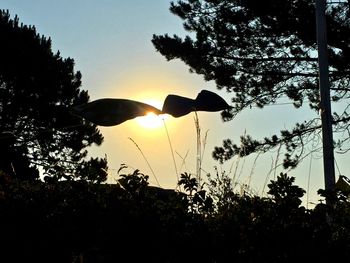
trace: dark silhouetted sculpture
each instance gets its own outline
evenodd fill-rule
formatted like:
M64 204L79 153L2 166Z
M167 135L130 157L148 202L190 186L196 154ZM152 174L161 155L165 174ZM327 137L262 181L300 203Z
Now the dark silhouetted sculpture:
M72 107L71 112L76 115L85 119L97 125L104 126L112 126L120 124L126 121L137 117L146 115L148 112L152 112L158 115L162 113L160 110L148 104L132 100L125 99L104 98L80 105Z
M165 100L163 105L162 112L172 115L174 117L180 117L194 111L204 111L213 112L228 109L231 107L224 99L215 93L207 90L203 90L197 95L196 99L192 99L176 95L168 95Z
M126 121L137 117L146 115L147 113L152 112L158 115L163 114L169 114L175 117L180 117L195 111L207 111L211 112L229 109L230 107L222 97L212 92L206 90L202 90L195 99L170 94L166 98L163 105L162 111L148 104L140 102L134 100L109 98L100 99L80 105L74 106L71 109L71 113L87 120L97 125L104 126L114 126L122 123Z
M171 94L167 96L165 100L163 105L162 112L165 113L172 115L174 117L180 117L185 115L188 114L193 111L195 103L196 102L192 99L185 97Z

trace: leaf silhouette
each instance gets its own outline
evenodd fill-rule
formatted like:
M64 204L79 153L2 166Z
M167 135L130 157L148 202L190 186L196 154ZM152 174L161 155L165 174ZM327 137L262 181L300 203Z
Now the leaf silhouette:
M224 99L220 96L213 92L206 90L202 90L197 96L195 102L195 107L197 111L207 111L212 112L219 111L227 109L231 108L230 107Z
M180 117L185 115L195 110L195 100L185 97L171 94L166 97L166 98L163 105L162 112L165 113L172 115L174 117Z
M146 115L148 112L152 112L158 115L162 113L160 110L148 104L132 100L126 99L104 98L105 99L100 99L84 104L75 106L70 109L73 114L83 118L97 125L104 126L112 126L120 124L126 121L137 117Z
M185 97L180 96L171 94L167 96L165 100L163 105L162 112L172 115L174 117L180 117L185 115L193 111L206 111L211 112L224 110L231 108L224 99L215 93L207 90L203 90L197 95L196 99L192 99Z

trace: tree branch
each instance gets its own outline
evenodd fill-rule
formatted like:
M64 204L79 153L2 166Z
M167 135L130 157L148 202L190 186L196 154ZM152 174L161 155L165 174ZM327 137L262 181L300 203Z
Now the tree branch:
M214 57L240 61L262 62L271 61L305 61L316 62L317 60L317 58L305 57L275 57L257 58L248 58L232 56L217 55L213 55Z

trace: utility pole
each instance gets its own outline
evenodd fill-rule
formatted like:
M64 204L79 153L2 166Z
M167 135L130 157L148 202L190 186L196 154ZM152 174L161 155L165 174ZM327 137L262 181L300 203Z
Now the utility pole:
M328 60L327 45L326 28L326 19L325 15L326 5L326 0L316 0L316 12L317 42L318 52L319 74L319 85L321 98L320 107L322 127L323 155L324 177L325 186L325 190L330 190L334 189L335 183L334 151L333 143L332 120L332 116L330 98L330 88L329 81Z

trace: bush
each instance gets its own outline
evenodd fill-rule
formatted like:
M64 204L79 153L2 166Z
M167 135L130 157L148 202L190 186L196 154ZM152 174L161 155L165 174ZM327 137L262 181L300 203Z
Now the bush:
M179 183L185 186L186 193L149 186L148 177L137 170L133 173L122 175L118 184L96 184L80 181L23 182L5 179L4 175L0 175L0 222L3 227L0 246L2 251L0 258L1 262L33 261L38 262L128 262L142 261L147 262L227 262L231 260L237 262L294 262L304 259L321 260L337 258L346 260L350 255L350 211L347 199L337 199L335 205L318 204L313 210L308 210L301 206L299 201L304 191L293 184L295 179L281 174L276 181L269 184L271 199L225 192L225 198L218 200L218 196L212 198L204 188L200 188L189 174L184 174Z

